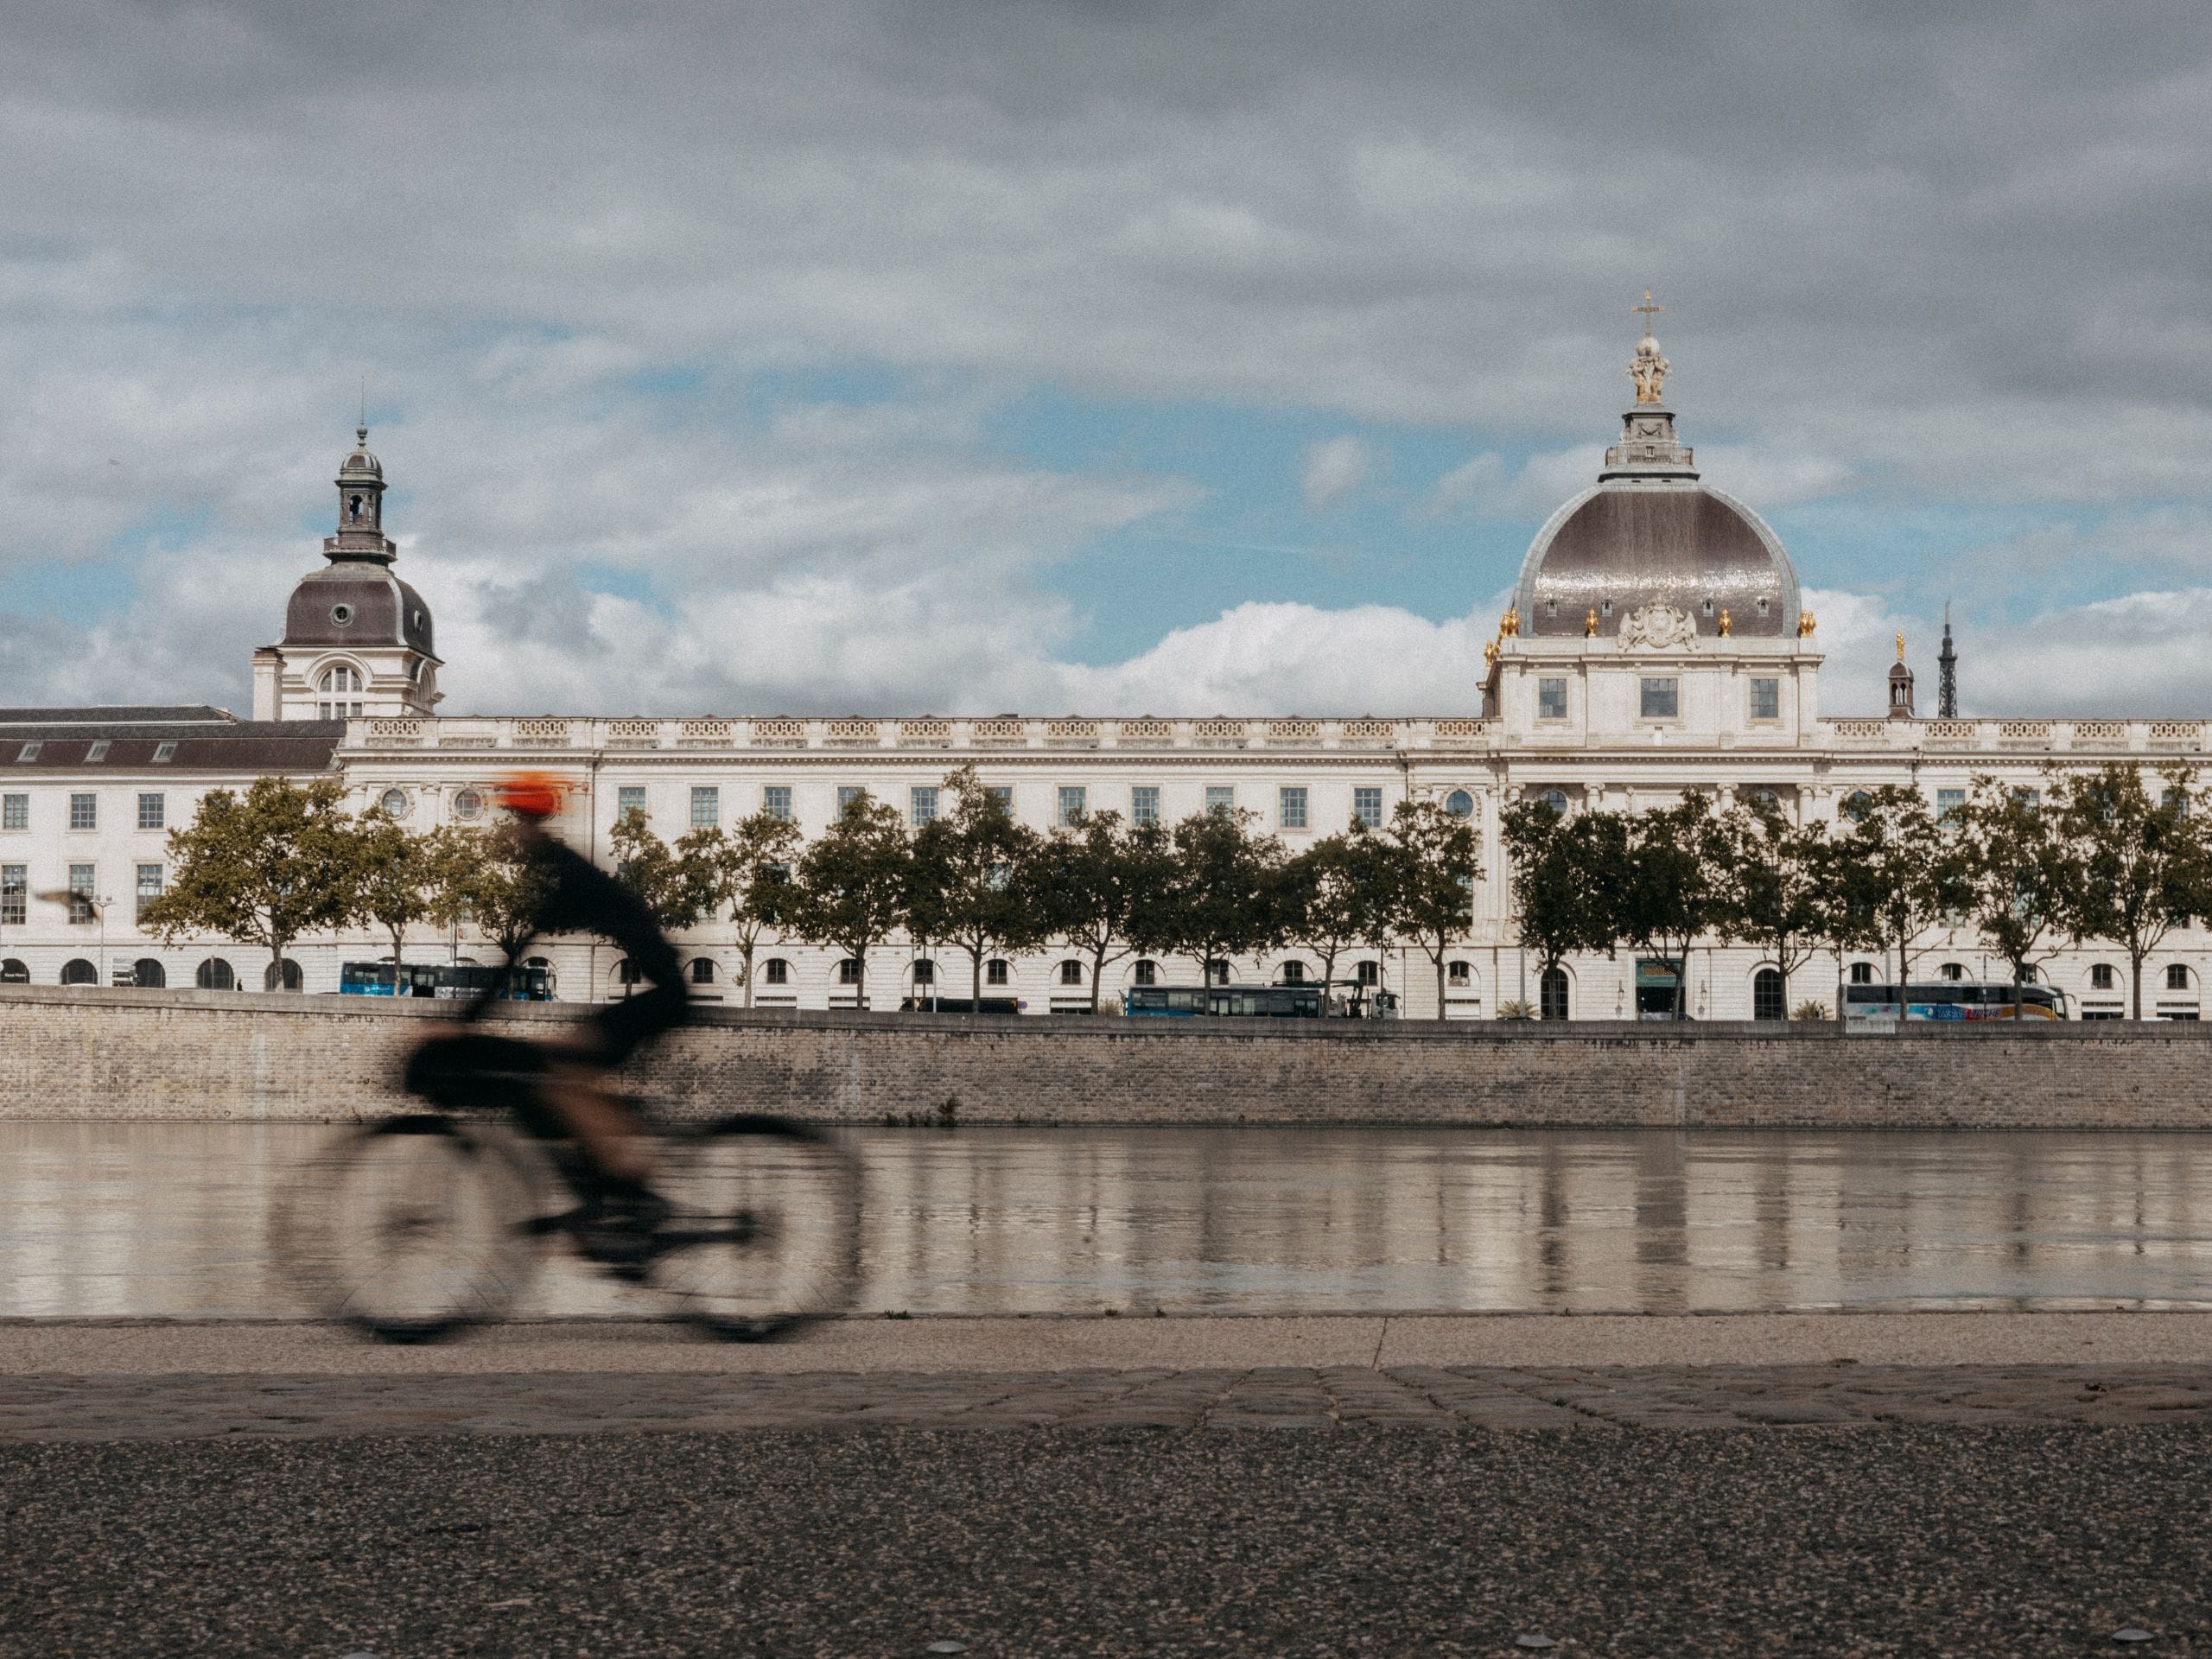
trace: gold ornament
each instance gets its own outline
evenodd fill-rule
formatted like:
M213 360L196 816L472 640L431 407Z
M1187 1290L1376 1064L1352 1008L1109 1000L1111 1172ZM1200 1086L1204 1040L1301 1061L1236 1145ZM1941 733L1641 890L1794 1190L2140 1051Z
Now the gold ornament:
M1724 607L1719 613L1718 633L1720 638L1728 638L1732 636L1732 621L1729 610Z
M1520 620L1516 608L1509 608L1501 620L1499 633L1501 638L1516 638L1520 631Z
M1585 620L1585 638L1597 637L1599 631L1599 613L1594 607L1586 610Z
M1816 627L1816 618L1811 610L1801 610L1797 626L1797 634L1800 639L1813 637Z

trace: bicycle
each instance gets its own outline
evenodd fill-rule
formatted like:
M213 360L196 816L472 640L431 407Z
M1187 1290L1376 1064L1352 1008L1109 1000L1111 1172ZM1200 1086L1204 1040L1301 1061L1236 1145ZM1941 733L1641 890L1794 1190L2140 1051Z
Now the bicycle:
M534 1105L535 1069L480 1064L448 1071L431 1097L440 1109L391 1116L344 1134L295 1184L276 1217L276 1249L314 1306L378 1340L431 1343L501 1317L520 1299L543 1248L568 1241L608 1276L655 1291L674 1303L674 1315L725 1341L773 1340L849 1307L857 1293L860 1185L857 1161L847 1149L814 1128L766 1115L734 1115L696 1125L654 1122L648 1102L636 1102L658 1141L656 1186L671 1210L634 1234L609 1237L602 1225L595 1175ZM513 1058L531 1046L480 1036L445 1041Z

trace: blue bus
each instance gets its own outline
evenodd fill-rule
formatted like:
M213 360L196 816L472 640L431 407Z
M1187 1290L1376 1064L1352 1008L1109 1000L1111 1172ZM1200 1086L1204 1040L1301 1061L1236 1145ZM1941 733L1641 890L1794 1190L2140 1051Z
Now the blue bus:
M385 963L347 963L341 965L340 994L469 1001L497 986L497 995L505 1000L544 1001L552 1000L551 976L548 969L528 967L503 968L477 964L398 964Z
M1181 1018L1199 1015L1274 1018L1319 1018L1324 1011L1322 987L1309 985L1182 987L1134 987L1124 992L1123 1012L1128 1016Z

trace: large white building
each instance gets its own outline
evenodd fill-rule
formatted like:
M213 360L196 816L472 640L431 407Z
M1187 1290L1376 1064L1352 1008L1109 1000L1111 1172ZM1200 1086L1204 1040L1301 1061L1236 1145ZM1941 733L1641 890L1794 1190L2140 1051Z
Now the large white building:
M1500 810L1520 797L1630 810L1675 802L1686 791L1770 793L1800 819L1832 819L1855 790L1912 785L1947 806L1985 773L2032 786L2052 764L2158 763L2201 753L2207 727L2197 720L1955 719L1948 629L1939 714L1922 718L1901 659L1884 710L1867 717L1820 713L1818 633L1785 550L1753 509L1703 484L1661 397L1667 365L1647 334L1630 368L1637 398L1597 480L1557 511L1533 540L1498 638L1466 671L1465 706L1425 715L1231 717L608 717L441 715L430 607L397 576L382 523L383 471L363 432L339 472L340 527L289 600L283 639L254 655L252 721L204 707L0 710L0 980L225 987L270 983L269 964L253 950L213 938L163 945L136 927L135 906L166 879L166 830L188 820L202 791L264 772L341 774L358 808L378 803L413 827L480 819L498 776L524 766L574 781L564 833L596 855L620 812L640 806L666 836L771 809L818 833L856 789L926 820L947 772L970 763L1033 826L1105 808L1167 823L1221 802L1254 810L1293 850L1358 817L1377 823L1404 798L1437 799L1480 830L1485 869L1440 1010L1425 959L1350 963L1402 991L1409 1015L1480 1019L1521 1000L1580 1018L1632 1017L1656 966L1592 956L1542 987L1516 947L1498 835ZM1778 978L1753 950L1713 945L1690 953L1688 1006L1700 1018L1780 1017ZM849 970L827 950L787 942L764 949L752 993L760 1004L817 1007L852 1002ZM1050 950L988 968L987 991L1040 1011L1089 1006L1084 966ZM2172 934L2146 976L2145 1014L2195 1019L2210 938L2193 928ZM2126 993L2124 957L2093 945L2062 954L2045 972L2086 1015L2117 1017ZM605 945L558 940L543 951L565 1000L621 995L621 966ZM697 993L736 1001L738 958L725 929L708 925L679 941ZM302 941L296 978L308 991L334 991L341 963L385 955L382 936ZM1931 937L1928 976L2004 978L2002 965L1965 930ZM914 952L887 946L868 965L870 1002L887 1007L915 983ZM1839 975L1885 977L1869 957L1801 969L1791 997L1832 999ZM1123 961L1111 968L1102 1004L1139 979L1194 982L1195 963ZM1233 976L1268 982L1313 969L1296 950L1231 965ZM412 958L488 957L480 939L422 938ZM957 995L969 976L956 956L938 976ZM68 907L34 895L64 886L86 895Z

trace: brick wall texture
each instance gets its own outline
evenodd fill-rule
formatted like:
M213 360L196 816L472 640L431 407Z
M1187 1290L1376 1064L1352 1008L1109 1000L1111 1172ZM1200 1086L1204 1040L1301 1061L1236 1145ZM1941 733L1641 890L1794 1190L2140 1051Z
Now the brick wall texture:
M868 1122L935 1113L950 1099L959 1122L1865 1128L2212 1128L2212 1026L2177 1024L1936 1027L1846 1037L1831 1026L1445 1023L1271 1022L711 1011L639 1060L633 1082L677 1117L760 1109L823 1122ZM441 1017L438 1005L347 998L0 986L0 1118L344 1121L402 1108L391 1081L400 1056ZM570 1014L521 1007L500 1016L517 1035L547 1033Z

